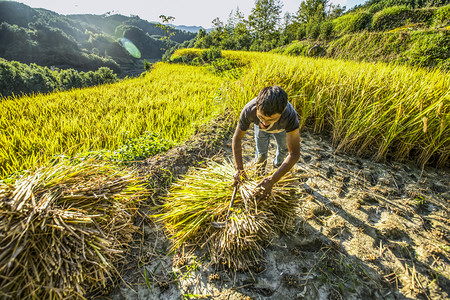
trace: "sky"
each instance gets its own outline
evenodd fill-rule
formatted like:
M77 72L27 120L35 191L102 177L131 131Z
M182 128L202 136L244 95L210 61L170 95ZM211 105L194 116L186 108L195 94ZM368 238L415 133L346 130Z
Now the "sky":
M107 0L15 0L34 8L44 8L63 15L74 14L93 14L100 15L109 12L112 14L119 14L127 16L134 15L151 22L160 22L159 16L163 15L176 17L172 24L176 25L199 26L206 28L212 27L211 21L217 17L226 22L231 11L237 8L243 13L245 18L247 18L255 4L255 0L192 0L188 1L184 0ZM283 15L287 12L294 13L298 10L301 0L280 0L283 4ZM349 9L358 4L363 4L367 0L331 0L331 3L345 6Z

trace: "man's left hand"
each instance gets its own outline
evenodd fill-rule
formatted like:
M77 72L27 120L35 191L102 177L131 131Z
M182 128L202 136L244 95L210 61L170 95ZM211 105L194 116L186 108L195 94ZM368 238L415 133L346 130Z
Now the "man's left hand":
M254 192L255 198L256 196L257 201L262 200L269 197L271 193L273 186L274 185L271 179L272 178L264 178L256 187Z

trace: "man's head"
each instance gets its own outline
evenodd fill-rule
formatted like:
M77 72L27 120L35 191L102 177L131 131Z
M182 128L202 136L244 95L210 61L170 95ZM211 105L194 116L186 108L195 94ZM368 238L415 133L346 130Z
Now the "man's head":
M263 88L258 95L256 99L257 115L263 126L266 127L278 121L287 105L287 93L279 86L276 85Z

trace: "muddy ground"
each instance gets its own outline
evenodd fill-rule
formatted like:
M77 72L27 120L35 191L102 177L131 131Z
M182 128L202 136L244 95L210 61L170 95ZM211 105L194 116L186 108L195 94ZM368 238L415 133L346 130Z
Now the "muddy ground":
M449 221L450 171L430 168L420 169L412 164L392 162L380 163L335 152L327 136L313 134L308 129L301 132L302 157L292 171L298 178L299 209L294 231L274 237L264 254L265 261L250 271L234 271L210 264L204 249L189 252L189 247L169 255L170 241L159 224L146 217L149 209L162 201L165 193L171 182L186 173L190 167L202 165L206 159L231 159L231 132L234 127L220 119L208 131L200 129L196 136L185 144L138 165L141 174L146 176L154 194L142 210L142 217L138 220L142 230L126 259L126 263L120 270L122 277L102 299L450 299L450 226ZM248 131L243 144L245 160L249 163L253 160L254 146L253 132ZM275 144L272 138L270 159L274 157Z

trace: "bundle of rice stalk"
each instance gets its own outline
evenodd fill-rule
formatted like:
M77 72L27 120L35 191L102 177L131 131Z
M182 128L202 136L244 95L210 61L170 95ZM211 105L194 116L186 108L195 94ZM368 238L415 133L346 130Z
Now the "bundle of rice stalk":
M0 299L78 299L99 288L105 288L108 281L118 274L114 266L120 258L138 228L132 224L140 198L144 196L145 191L140 180L128 172L92 159L86 159L75 161L61 160L40 168L8 182L0 181Z
M298 186L298 180L289 174L283 177L273 188L269 198L258 200L254 195L255 188L262 178L257 175L256 168L251 168L246 171L248 179L238 186L238 191L228 220L224 228L217 229L211 225L211 221L225 221L233 190L232 183L235 170L232 164L228 162L221 164L210 162L206 168L193 170L182 179L172 186L161 213L154 216L164 223L174 241L173 250L185 244L190 244L195 246L208 247L211 261L216 264L224 264L236 270L249 268L260 263L263 259L262 251L276 233L284 232L290 229L294 219L298 200L296 193Z

